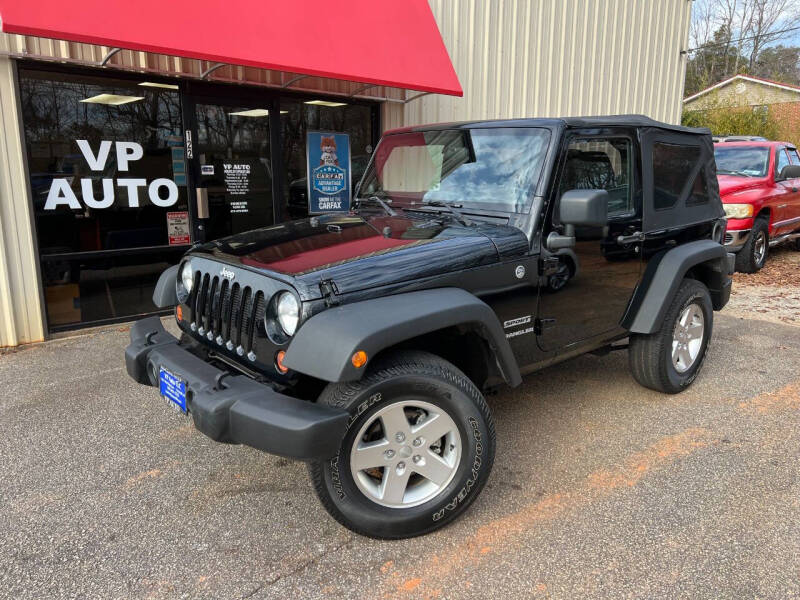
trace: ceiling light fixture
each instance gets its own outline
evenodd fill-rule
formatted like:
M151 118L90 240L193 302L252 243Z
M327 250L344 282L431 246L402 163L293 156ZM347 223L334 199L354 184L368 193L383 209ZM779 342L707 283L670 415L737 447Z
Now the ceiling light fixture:
M327 101L325 100L311 100L304 103L310 105L315 105L329 107L335 107L346 106L347 103Z
M167 89L178 90L180 86L173 84L165 84L167 83L150 82L146 81L138 83L139 86L145 87L162 88Z
M269 115L269 111L266 109L248 109L250 110L245 110L227 113L232 116L255 117L265 117ZM280 111L280 114L287 114L289 111Z
M117 106L133 102L139 101L144 99L144 97L138 96L132 96L112 94L101 94L81 100L82 103L90 103Z

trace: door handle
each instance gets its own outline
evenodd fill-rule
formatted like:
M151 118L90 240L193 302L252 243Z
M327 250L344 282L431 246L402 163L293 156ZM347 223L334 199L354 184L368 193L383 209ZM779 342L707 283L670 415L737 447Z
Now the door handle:
M640 232L634 232L633 234L627 235L621 235L616 238L617 243L621 245L625 245L633 243L638 242L644 241L645 237L644 233Z
M209 218L208 192L207 188L201 187L197 187L196 193L197 218L204 219Z

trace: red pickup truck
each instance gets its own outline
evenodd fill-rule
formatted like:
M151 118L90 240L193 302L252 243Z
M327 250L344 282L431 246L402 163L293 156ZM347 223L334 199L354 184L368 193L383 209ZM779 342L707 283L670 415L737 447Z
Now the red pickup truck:
M745 142L722 142L715 144L715 157L721 198L728 218L725 246L728 251L736 253L736 271L752 273L762 268L766 260L769 248L778 244L791 241L800 249L800 157L794 145L787 142L749 141Z

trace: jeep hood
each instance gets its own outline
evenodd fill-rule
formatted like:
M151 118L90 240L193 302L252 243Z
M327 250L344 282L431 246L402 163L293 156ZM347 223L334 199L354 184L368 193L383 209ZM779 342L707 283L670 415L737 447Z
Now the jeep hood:
M719 188L721 199L725 202L727 196L746 190L763 187L767 181L767 178L762 178L727 175L718 175Z
M496 225L477 221L468 226L460 225L452 219L431 214L428 218L388 217L365 217L353 215L325 215L254 230L205 244L194 249L194 253L206 253L223 262L288 278L301 290L305 287L307 299L320 296L319 282L331 280L340 294L387 285L418 280L494 263L510 253L524 253L528 247L528 240L519 229L506 225Z

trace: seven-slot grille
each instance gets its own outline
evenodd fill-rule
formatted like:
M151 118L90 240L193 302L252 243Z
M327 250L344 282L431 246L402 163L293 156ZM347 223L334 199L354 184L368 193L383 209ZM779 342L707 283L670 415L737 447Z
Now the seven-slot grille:
M188 301L191 310L191 329L209 340L242 356L246 355L253 362L256 358L253 348L255 335L258 330L258 322L263 319L266 308L266 301L264 293L249 286L232 282L227 278L195 271L193 290Z

